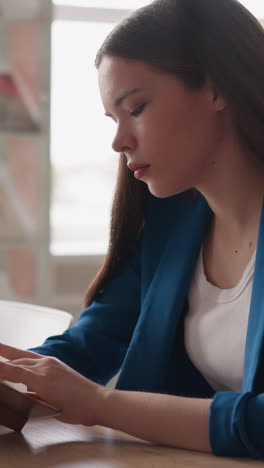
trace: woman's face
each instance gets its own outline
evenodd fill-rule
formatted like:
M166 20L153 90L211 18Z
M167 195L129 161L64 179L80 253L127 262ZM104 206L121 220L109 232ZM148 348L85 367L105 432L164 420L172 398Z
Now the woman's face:
M173 75L160 72L146 65L140 61L130 60L109 56L104 56L99 67L99 85L102 101L106 112L116 123L116 132L113 144L114 151L124 153L128 162L137 165L149 165L148 169L140 177L148 186L151 193L155 196L161 198L170 196L200 185L209 177L222 141L225 137L224 113L225 103L220 97L215 97L213 88L207 83L202 90L194 91L187 88Z

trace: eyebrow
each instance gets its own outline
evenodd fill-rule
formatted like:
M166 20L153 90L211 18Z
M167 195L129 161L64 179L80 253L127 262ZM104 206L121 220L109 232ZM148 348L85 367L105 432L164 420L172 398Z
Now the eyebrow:
M133 88L133 89L126 91L119 96L114 102L114 107L117 108L118 108L127 97L133 94L144 91L144 89L142 88ZM106 116L112 117L113 116L109 113L105 113Z

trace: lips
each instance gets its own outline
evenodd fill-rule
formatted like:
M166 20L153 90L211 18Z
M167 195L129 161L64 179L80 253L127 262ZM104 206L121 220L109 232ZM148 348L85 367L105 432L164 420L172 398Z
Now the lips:
M133 171L134 171L144 168L149 167L149 165L143 164L139 165L141 164L135 164L129 163L128 166L128 168L132 170Z

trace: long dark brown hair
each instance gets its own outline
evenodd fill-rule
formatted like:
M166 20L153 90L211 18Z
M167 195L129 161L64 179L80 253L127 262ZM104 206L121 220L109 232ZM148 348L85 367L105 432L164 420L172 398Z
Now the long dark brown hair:
M242 142L258 162L264 163L264 30L256 18L236 0L157 0L152 3L134 12L117 26L106 38L97 54L95 63L98 68L104 55L114 56L134 60L139 60L155 68L174 75L191 89L201 89L208 77L221 95L227 100L236 130ZM111 213L110 238L108 251L103 265L86 291L85 306L89 305L104 285L123 265L143 229L146 204L151 195L146 183L135 179L133 173L128 169L125 156L121 153L117 180Z

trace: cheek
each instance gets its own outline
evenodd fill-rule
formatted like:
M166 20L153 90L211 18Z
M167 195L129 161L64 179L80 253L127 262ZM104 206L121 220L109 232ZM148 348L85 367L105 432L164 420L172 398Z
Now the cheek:
M142 123L138 128L142 149L151 154L152 158L178 165L186 164L190 167L191 164L196 165L212 164L213 155L223 136L223 126L217 114L210 112L203 106L199 102L195 105L187 100L180 104L172 105L160 106L158 111L148 114Z
M184 110L180 113L176 113L167 120L168 124L164 129L165 130L163 138L173 147L187 158L197 157L206 158L215 150L222 139L224 135L224 127L217 114L199 108L195 109Z
M183 149L192 143L201 135L201 130L197 128L200 124L200 118L198 118L197 113L185 103L175 105L171 105L168 101L167 105L160 106L158 111L148 120L149 125L145 127L148 134L148 138L151 138L154 146L162 144L167 148L171 146Z

